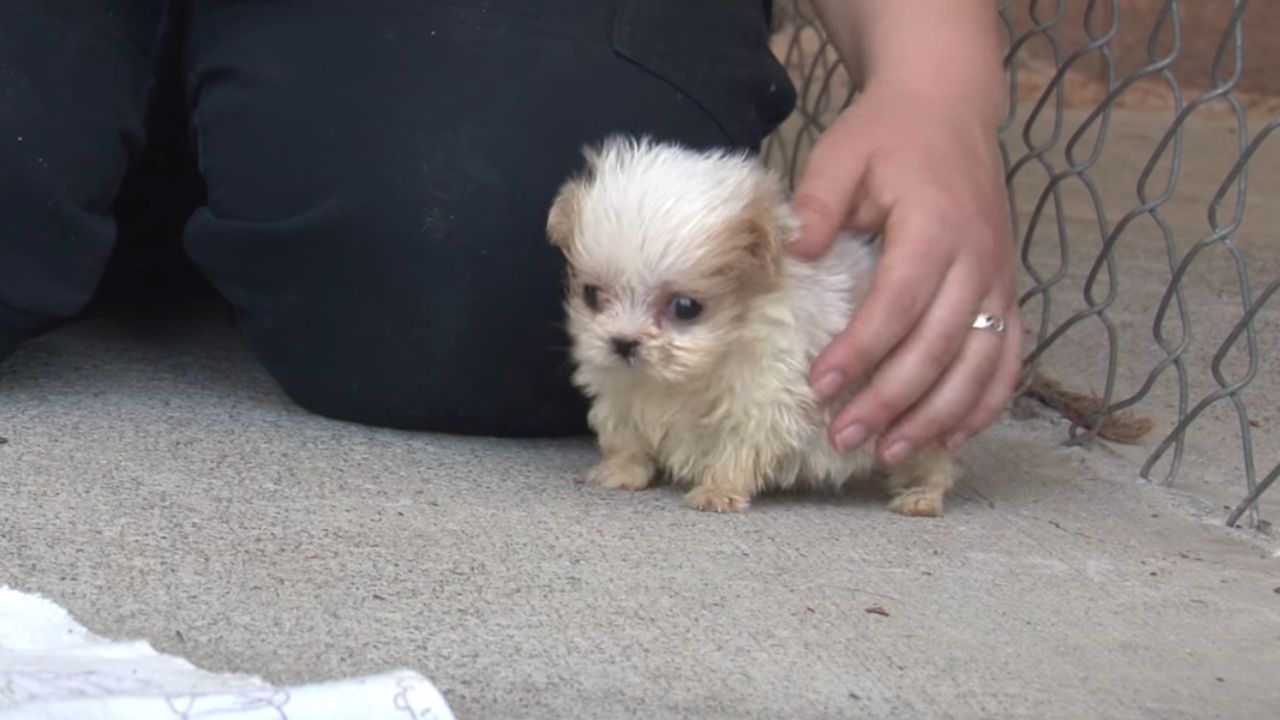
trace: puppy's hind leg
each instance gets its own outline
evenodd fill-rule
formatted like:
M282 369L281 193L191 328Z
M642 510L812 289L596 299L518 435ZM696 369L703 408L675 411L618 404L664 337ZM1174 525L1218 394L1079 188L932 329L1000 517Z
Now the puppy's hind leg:
M889 504L889 510L908 516L937 517L943 515L944 497L954 484L956 475L956 466L951 454L940 448L929 448L921 451L888 474L886 485L892 498Z

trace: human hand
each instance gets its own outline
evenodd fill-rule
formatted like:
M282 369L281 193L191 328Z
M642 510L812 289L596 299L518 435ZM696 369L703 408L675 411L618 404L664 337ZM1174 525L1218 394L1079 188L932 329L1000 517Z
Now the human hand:
M847 328L813 363L811 381L817 394L826 401L855 383L863 387L831 422L830 439L839 449L850 450L877 436L877 456L891 467L918 449L938 441L953 450L991 424L1009 401L1020 373L1022 329L1017 310L1014 245L992 111L955 92L888 82L870 85L818 140L796 189L795 204L802 223L801 236L787 248L790 254L809 259L826 253L840 229L884 233L884 252L869 292ZM971 327L978 313L989 313L1005 320L1004 334Z

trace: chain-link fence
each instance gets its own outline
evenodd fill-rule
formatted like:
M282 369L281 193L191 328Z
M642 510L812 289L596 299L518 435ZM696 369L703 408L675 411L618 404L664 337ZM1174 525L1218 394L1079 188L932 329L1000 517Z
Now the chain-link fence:
M1133 458L1143 479L1232 488L1224 512L1227 524L1262 528L1258 500L1280 475L1280 311L1280 141L1267 142L1280 123L1280 109L1267 82L1280 79L1280 55L1266 29L1280 30L1280 8L1244 0L1001 0L993 4L1007 43L1008 106L1000 137L1022 272L1021 305L1030 333L1022 394L1052 406L1070 420L1067 443L1092 442L1099 437L1138 451ZM794 181L815 139L833 117L856 97L857 79L828 43L810 0L778 1L774 48L797 82L799 109L764 146L766 160ZM1253 27L1261 50L1244 42Z

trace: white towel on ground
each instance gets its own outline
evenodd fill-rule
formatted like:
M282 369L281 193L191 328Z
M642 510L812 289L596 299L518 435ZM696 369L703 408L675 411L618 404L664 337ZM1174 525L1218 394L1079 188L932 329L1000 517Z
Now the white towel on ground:
M146 641L117 642L98 637L73 620L65 609L44 598L0 585L0 720L267 720L393 720L455 720L444 699L430 681L408 670L292 687L275 687L254 676L205 672L179 657L158 654Z

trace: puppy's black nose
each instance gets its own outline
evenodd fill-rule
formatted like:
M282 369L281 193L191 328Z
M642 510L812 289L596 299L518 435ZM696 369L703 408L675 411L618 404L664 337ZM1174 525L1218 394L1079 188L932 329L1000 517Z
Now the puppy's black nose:
M633 339L620 337L612 337L611 342L612 346L616 354L621 358L628 361L632 359L639 345L639 341Z

